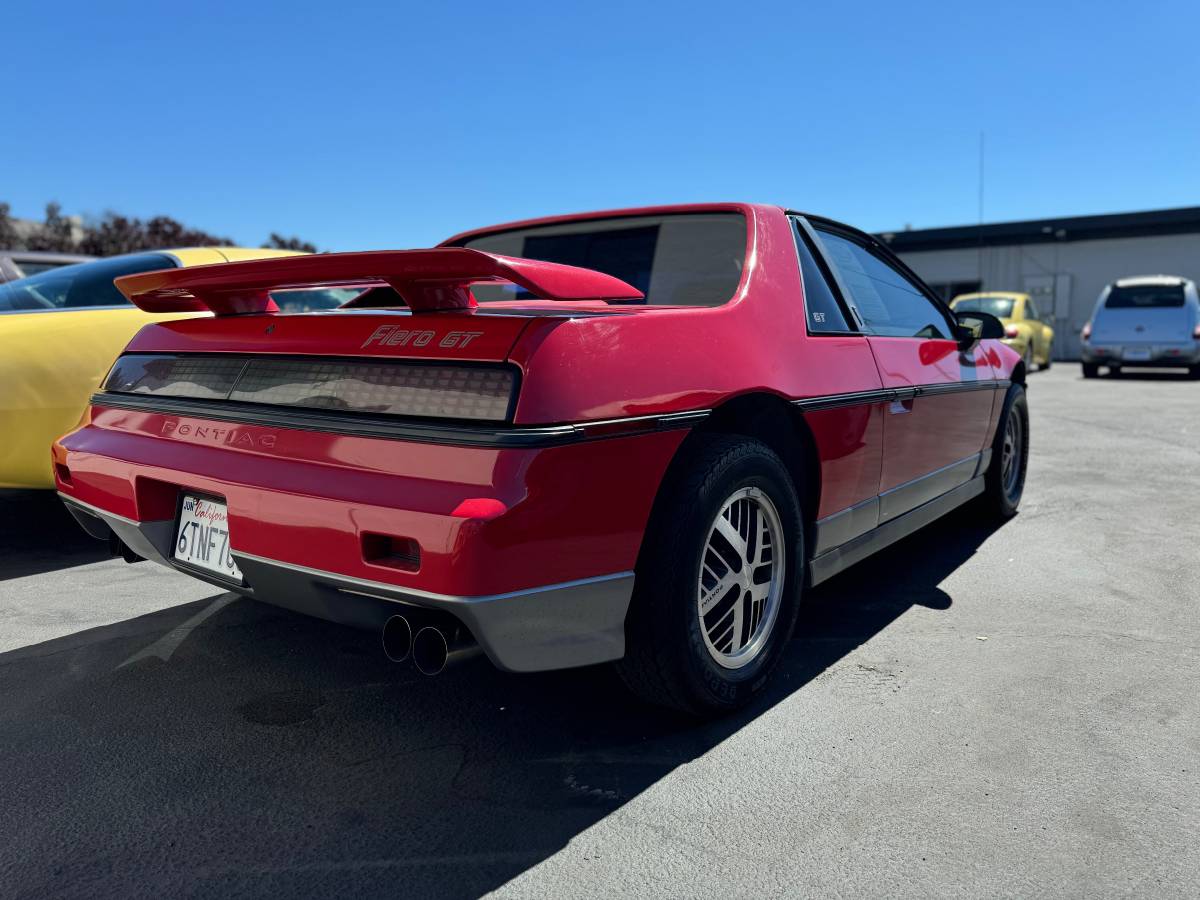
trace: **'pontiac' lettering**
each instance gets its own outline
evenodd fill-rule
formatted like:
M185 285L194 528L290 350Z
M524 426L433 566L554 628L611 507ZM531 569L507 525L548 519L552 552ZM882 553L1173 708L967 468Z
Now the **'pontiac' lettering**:
M272 449L276 446L277 436L271 433L255 435L248 431L208 426L195 426L173 420L164 420L161 427L161 434L197 439L244 448L256 449Z

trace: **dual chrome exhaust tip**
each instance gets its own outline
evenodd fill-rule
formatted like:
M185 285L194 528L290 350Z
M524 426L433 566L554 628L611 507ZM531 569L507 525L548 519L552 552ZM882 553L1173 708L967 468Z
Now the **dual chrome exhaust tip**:
M450 617L430 617L414 615L392 615L384 625L381 636L384 653L393 662L401 663L411 659L415 668L424 675L433 676L441 673L449 666L466 660L480 653L481 649L463 626Z

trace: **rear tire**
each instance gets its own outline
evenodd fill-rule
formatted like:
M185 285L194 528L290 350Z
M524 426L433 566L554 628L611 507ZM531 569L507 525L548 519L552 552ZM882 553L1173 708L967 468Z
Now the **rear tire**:
M1029 441L1029 420L1025 389L1021 384L1011 384L1008 390L993 442L991 460L985 476L985 489L981 499L983 504L992 514L1004 519L1011 518L1017 511L1023 492L1028 463Z
M1200 379L1200 364L1195 364L1188 367L1188 374L1191 379Z
M1099 365L1094 363L1082 363L1082 373L1084 378L1094 378L1098 377L1099 371Z
M626 656L614 665L625 684L643 700L699 716L720 715L744 705L761 689L777 663L795 625L804 573L803 527L798 497L786 467L774 452L758 440L719 434L695 435L665 481L651 517L637 565L634 593L626 622Z

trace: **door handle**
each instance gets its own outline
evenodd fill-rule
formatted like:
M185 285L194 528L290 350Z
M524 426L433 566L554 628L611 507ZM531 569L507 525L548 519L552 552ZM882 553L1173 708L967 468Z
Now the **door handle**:
M912 412L914 402L914 398L908 398L906 399L899 399L891 401L889 408L890 414L903 414Z

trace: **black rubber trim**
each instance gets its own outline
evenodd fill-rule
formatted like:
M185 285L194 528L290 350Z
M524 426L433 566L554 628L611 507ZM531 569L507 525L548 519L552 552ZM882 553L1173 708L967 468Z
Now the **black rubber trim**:
M712 411L708 409L569 424L530 426L498 426L417 421L342 412L334 413L230 401L217 401L102 392L92 395L92 405L116 409L219 420L239 424L448 445L521 448L537 448L691 427L706 419ZM922 396L990 389L1008 389L1009 380L976 381L865 391L794 400L793 405L806 412L901 400Z
M711 410L703 410L571 424L538 426L492 426L404 421L395 418L343 413L332 413L238 402L156 397L103 392L92 395L91 402L94 406L143 412L211 419L242 424L366 437L450 445L521 448L536 448L690 427L706 418Z
M810 562L809 575L810 585L815 586L880 550L909 535L983 492L985 476L979 475L967 482L856 537L813 558Z
M905 388L895 388L846 393L795 400L791 402L803 411L812 411L832 409L872 403L885 402L913 399L920 396L932 396L981 390L1006 390L1011 382L1007 380L986 380L921 385Z

